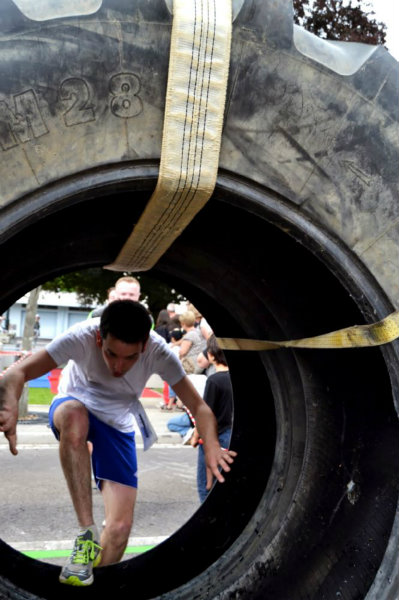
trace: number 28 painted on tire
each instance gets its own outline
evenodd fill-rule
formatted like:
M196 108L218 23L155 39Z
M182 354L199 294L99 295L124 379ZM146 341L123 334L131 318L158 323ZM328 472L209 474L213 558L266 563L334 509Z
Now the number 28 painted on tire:
M62 82L59 92L59 98L67 104L67 109L63 114L65 126L70 126L89 122L96 120L95 110L95 106L92 101L92 96L90 88L88 84L84 79L78 78L68 78ZM122 118L131 118L136 116L141 113L143 107L141 98L138 96L141 86L140 78L133 73L125 72L127 73L119 73L111 77L109 81L108 87L110 95L110 108L112 113L116 116Z

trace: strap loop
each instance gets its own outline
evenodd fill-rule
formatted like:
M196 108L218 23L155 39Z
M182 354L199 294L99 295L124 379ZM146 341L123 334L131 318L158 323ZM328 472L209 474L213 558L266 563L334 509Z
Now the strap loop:
M256 340L252 339L232 338L217 338L219 346L224 350L249 350L260 351L291 347L295 348L326 349L349 348L370 347L382 345L393 341L399 338L399 311L396 311L378 322L360 326L356 325L339 330L314 337L283 341Z
M144 271L152 267L191 221L212 195L216 181L220 150L229 65L232 23L231 0L174 0L171 45L160 168L157 186L136 226L114 262L107 269L121 271Z

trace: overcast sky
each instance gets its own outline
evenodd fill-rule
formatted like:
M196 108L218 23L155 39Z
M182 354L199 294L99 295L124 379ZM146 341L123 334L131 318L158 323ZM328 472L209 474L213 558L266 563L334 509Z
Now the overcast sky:
M386 45L393 56L399 61L399 37L398 33L399 17L399 0L370 0L370 3L373 7L375 14L376 21L383 21L387 26L387 32Z

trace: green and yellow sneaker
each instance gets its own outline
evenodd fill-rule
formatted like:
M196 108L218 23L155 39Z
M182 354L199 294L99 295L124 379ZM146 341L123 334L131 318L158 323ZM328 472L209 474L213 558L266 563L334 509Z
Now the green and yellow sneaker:
M75 541L72 553L67 563L62 569L59 578L59 582L75 586L87 586L92 584L94 580L93 573L93 567L95 567L100 563L102 549L94 539L93 531L89 528L82 534L78 535Z

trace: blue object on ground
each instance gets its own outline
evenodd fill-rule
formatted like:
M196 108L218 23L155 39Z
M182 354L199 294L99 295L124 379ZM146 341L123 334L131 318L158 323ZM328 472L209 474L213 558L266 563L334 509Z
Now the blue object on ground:
M28 386L34 388L50 388L49 373L46 374L41 376L28 382Z

